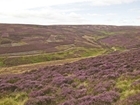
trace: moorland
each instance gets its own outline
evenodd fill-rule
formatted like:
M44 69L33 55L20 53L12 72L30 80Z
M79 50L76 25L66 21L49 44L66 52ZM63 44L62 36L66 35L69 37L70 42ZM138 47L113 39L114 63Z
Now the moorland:
M0 105L140 105L140 36L140 26L121 26L99 25L52 25L48 26L34 25L8 24L0 24Z

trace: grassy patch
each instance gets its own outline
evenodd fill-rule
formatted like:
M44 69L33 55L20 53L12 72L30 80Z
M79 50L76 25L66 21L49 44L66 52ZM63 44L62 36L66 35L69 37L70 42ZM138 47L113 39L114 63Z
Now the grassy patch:
M85 57L92 56L97 56L102 54L105 53L106 49L89 49L91 50L87 50L81 55Z
M21 65L9 67L2 67L0 70L0 75L3 74L12 74L23 73L28 71L35 70L41 68L43 68L47 66L61 65L67 63L69 63L77 61L81 59L85 59L83 58L70 58L72 59L59 60L44 62L42 62L30 64Z
M6 57L0 57L0 67L6 66L4 64L4 59L5 61Z
M11 39L5 38L0 38L0 45L5 44L9 44L13 41Z
M121 77L117 80L116 87L120 89L121 95L121 100L128 98L130 96L134 95L138 93L140 93L140 87L139 89L140 85L139 84L135 85L133 84L134 82L140 80L138 79L132 79L128 77L124 79L121 79L124 77Z
M6 97L2 97L4 98L0 99L0 105L24 105L25 101L26 102L28 98L27 93L13 93L9 95Z
M3 62L1 60L0 62L0 66L3 66Z
M89 48L80 47L76 47L63 51L52 53L45 53L29 56L30 55L26 56L10 57L8 59L8 57L3 60L2 59L0 65L11 66L13 66L25 64L29 64L42 62L49 61L59 60L72 58L83 57L95 56L103 54L106 50L102 48L98 49L100 48Z

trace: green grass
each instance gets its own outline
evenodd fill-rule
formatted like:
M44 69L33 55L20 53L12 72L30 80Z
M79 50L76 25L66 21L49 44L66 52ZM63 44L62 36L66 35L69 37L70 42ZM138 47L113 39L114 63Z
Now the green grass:
M58 52L52 53L43 53L35 55L20 56L16 57L8 57L10 58L6 57L0 58L0 66L13 66L25 64L29 64L42 62L49 61L59 60L73 58L83 57L96 56L103 54L106 50L107 49L99 48L89 48L79 47L76 47L66 50Z
M123 51L124 49L119 47L105 48L92 48L76 47L72 47L69 49L57 52L51 53L44 53L29 55L14 56L10 56L0 57L0 67L5 67L14 66L26 64L30 64L44 62L49 61L62 60L66 59L75 58L87 57L96 56L109 53L114 52L114 50L117 51Z
M96 56L104 54L106 54L116 51L123 51L124 49L120 47L104 48L92 48L76 47L72 47L69 49L57 52L51 53L44 53L29 55L14 56L10 56L0 57L0 67L7 67L21 65L26 64L30 64L43 62L50 61L61 60L73 58L90 57Z
M4 65L2 61L0 61L0 66L3 66Z
M24 105L24 103L28 100L28 96L27 93L23 93L25 92L21 93L13 93L9 95L4 97L1 99L0 100L0 105Z
M0 67L6 66L4 64L4 59L5 61L6 57L0 57Z
M97 56L102 54L105 53L106 49L89 49L91 50L87 50L81 55L84 57L93 56Z
M140 80L138 78L132 79L131 78L131 77L124 78L123 76L121 77L117 80L116 87L120 89L121 91L121 100L123 100L132 95L134 95L138 93L140 93L140 86L138 83L138 86L136 85L131 84L135 81Z
M102 36L108 37L107 36L115 35L117 32L113 32L103 31L98 32L102 34Z

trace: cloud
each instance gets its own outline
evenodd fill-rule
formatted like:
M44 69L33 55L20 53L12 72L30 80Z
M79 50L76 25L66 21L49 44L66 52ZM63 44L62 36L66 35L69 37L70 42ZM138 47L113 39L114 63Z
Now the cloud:
M132 8L128 11L133 12L135 12L140 13L140 8Z
M120 4L131 3L135 1L139 1L137 0L95 0L97 1L93 0L92 3L92 5L97 6L104 6L111 5Z
M118 12L120 11L115 9L111 10L111 6L110 5L122 4L135 2L139 0L51 0L49 1L43 0L0 0L0 22L13 23L19 23L38 24L95 24L93 23L98 24L115 24L116 22L120 16Z
M117 4L130 3L135 1L139 1L137 0L46 0L48 1L44 0L9 0L11 1L7 0L0 0L0 11L16 10L21 10L25 9L34 8L45 6L59 5L62 4L77 3L87 2L92 3L92 5L96 6L111 5Z
M44 9L37 11L39 10L29 10L17 11L13 11L2 13L0 11L0 17L4 16L9 18L13 18L13 22L14 20L16 24L16 19L20 21L22 24L24 19L24 22L28 22L32 24L32 23L35 24L81 24L85 22L86 22L88 21L84 18L83 17L83 16L74 12L71 12L68 14L64 12L50 8L49 7L45 9ZM36 23L35 21L36 19Z
M104 14L98 13L88 13L87 15L88 17L92 17L95 18L93 17L100 18L110 18L117 17L119 15L116 13L108 13Z
M46 0L48 1L44 0L9 0L11 1L7 0L0 0L0 10L8 11L9 10L21 10L25 9L34 8L46 6L48 7L49 6L56 5L65 4L79 2L87 1L85 0Z
M140 20L140 16L135 19Z

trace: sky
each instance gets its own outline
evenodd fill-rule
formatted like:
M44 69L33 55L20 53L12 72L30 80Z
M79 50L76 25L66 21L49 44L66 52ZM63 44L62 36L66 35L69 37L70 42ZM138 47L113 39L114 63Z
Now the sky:
M4 23L25 24L29 24L50 25L81 25L85 24L94 25L135 25L140 26L140 0L0 0L0 23Z

